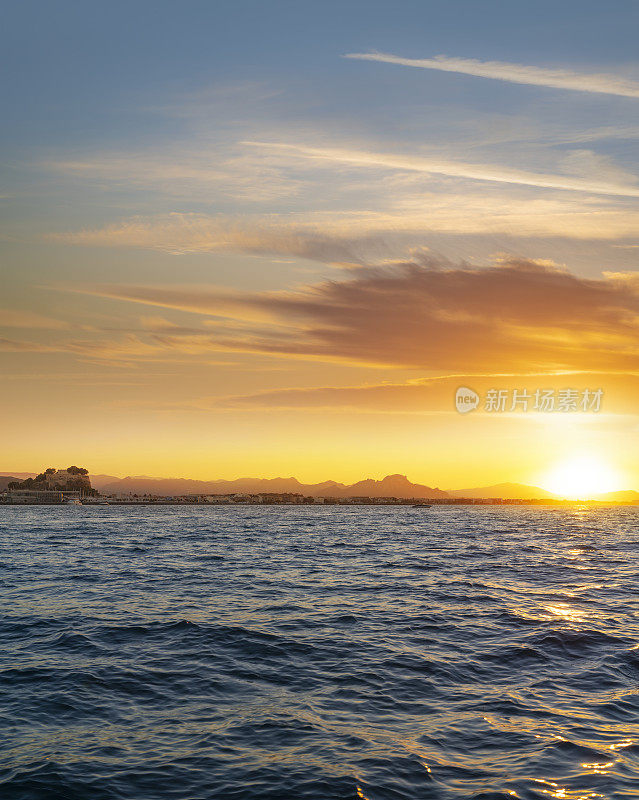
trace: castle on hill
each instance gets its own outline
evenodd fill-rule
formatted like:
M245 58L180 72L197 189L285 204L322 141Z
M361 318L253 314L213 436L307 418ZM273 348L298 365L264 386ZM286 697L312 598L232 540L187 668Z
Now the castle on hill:
M18 493L25 496L25 499L29 499L28 494L35 500L39 499L35 496L42 493L50 494L55 493L60 493L60 500L64 497L74 496L78 498L97 495L97 491L92 488L87 468L71 466L65 469L59 470L52 467L39 474L34 478L28 478L22 481L13 481L8 484L9 493Z

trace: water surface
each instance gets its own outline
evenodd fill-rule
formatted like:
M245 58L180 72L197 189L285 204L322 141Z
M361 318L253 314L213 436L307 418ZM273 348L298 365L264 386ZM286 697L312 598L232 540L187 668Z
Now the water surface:
M637 588L639 584L639 509L632 508L434 507L428 511L399 507L58 507L0 508L0 726L0 796L6 800L75 799L182 800L277 798L400 800L404 798L566 800L639 797L639 636Z

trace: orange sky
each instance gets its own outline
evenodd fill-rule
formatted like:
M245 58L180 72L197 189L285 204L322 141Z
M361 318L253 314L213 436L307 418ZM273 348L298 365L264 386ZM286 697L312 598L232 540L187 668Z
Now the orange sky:
M301 59L293 39L274 52L223 58L219 52L181 53L181 80L162 73L157 53L149 53L150 73L139 59L149 45L142 35L134 54L116 49L118 33L83 64L94 77L85 86L75 50L49 68L64 72L49 86L57 111L23 101L38 91L40 71L27 59L17 80L7 141L8 177L0 242L5 269L0 307L2 470L33 471L50 465L83 464L95 473L222 478L293 475L304 481L350 481L400 472L419 482L451 489L509 481L545 484L556 466L581 455L616 476L617 488L639 488L638 442L639 310L639 195L635 140L639 135L639 84L628 71L634 53L594 53L589 49L542 54L536 41L522 40L510 54L500 36L474 58L414 59L356 49L354 31L344 31L343 53L319 35L312 37L313 54ZM599 408L486 410L488 392L547 391L603 392ZM453 403L458 386L473 388L481 398L477 410L462 416ZM424 27L419 40L426 49L438 46ZM132 59L122 74L113 68L124 57Z

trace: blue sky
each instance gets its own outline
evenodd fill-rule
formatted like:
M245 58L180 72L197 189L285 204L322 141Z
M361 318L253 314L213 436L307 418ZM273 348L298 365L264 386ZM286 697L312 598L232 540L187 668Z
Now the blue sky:
M389 228L427 198L481 195L476 204L519 204L524 215L532 198L543 207L532 210L550 215L575 212L578 195L513 186L505 201L504 183L432 177L422 181L415 172L334 160L328 164L300 153L299 147L458 161L536 174L565 175L601 183L631 183L637 170L637 99L610 94L574 91L343 57L349 53L383 52L410 59L448 57L570 71L578 76L602 73L637 82L636 37L639 9L635 2L482 3L458 2L334 2L22 3L9 7L2 50L7 79L3 84L4 123L2 128L7 238L33 246L61 233L106 227L139 216L150 218L174 213L218 215L299 214L319 225L322 213L390 213ZM546 258L557 248L563 264L572 253L575 268L597 275L603 256L628 268L631 249L611 248L613 234L596 233L584 248L584 236L557 236L557 230L516 230L518 221L495 232L435 225L424 243L452 258L483 257L502 249ZM614 237L633 245L633 223L623 219L633 199L595 194L583 199L615 220ZM511 232L538 242L518 249ZM290 146L278 150L246 142ZM383 198L401 199L391 210Z
M47 3L26 1L6 9L2 48L5 73L3 104L11 109L3 132L14 144L77 140L129 137L135 128L145 135L153 135L150 121L136 118L137 105L144 99L160 103L168 92L193 91L214 83L254 81L281 83L300 93L298 99L307 104L303 92L314 85L320 104L342 113L348 110L367 113L375 94L369 84L379 81L409 97L425 83L422 75L404 75L401 90L394 75L384 68L364 70L338 60L344 52L379 50L417 58L441 53L473 58L569 66L586 69L634 67L639 9L635 2L539 2L534 4L506 2L404 2L397 4L377 2L215 2ZM480 81L471 81L471 91L479 93L478 99L499 108L512 99ZM453 78L434 90L443 98L453 90L470 99L461 82ZM352 93L364 90L363 98Z
M428 2L378 3L241 2L131 3L24 3L9 8L2 50L8 80L4 82L3 105L7 112L2 134L6 151L17 173L26 162L78 150L82 153L172 143L183 144L192 132L192 121L177 112L182 99L206 107L206 93L244 88L244 95L213 107L208 125L231 140L255 129L273 128L275 120L336 139L368 138L408 146L433 136L438 142L449 137L450 124L472 124L476 115L495 118L534 115L539 123L581 125L604 121L624 124L634 113L634 103L614 98L584 96L532 86L526 87L450 73L432 73L381 64L344 61L343 54L378 50L413 58L439 55L561 67L588 72L612 71L636 76L636 34L639 11L635 2L596 3ZM626 160L631 149L626 140L602 141L599 148Z

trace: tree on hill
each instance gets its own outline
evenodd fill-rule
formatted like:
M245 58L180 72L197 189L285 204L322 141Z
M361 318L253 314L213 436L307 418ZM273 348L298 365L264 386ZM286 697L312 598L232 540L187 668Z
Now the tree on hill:
M96 496L100 493L91 487L87 469L73 465L66 470L67 475L61 476L56 468L48 468L34 478L28 478L22 481L11 481L8 485L8 489L23 489L69 491L77 491L86 496Z

